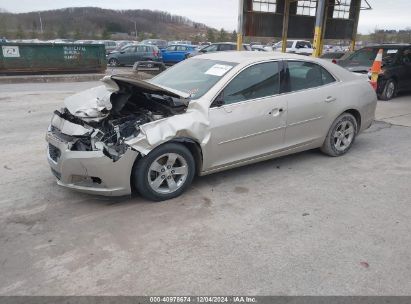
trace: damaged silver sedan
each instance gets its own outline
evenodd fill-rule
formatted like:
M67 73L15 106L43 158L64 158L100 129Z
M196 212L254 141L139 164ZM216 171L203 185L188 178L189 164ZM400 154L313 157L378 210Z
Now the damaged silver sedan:
M203 175L309 149L319 148L328 155L337 156L345 154L352 146L356 136L373 122L376 105L376 95L367 81L333 64L318 59L278 53L224 52L199 56L183 61L147 82L124 76L107 76L102 80L103 85L74 95L66 99L64 108L54 112L46 138L48 145L48 161L59 185L85 192L106 195L128 195L135 189L143 196L152 200L165 200L178 196L189 187L195 175Z

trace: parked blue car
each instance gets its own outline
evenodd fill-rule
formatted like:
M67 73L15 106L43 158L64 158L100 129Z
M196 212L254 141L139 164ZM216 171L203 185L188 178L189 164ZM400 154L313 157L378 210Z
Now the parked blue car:
M197 47L192 45L180 44L169 45L166 49L162 50L161 49L163 60L163 62L167 64L174 64L184 60L188 58L190 54L195 52L197 51Z

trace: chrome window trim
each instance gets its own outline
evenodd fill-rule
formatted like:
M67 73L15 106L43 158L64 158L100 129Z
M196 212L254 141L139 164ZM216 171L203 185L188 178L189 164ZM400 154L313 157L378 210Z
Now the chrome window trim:
M307 60L299 59L276 59L274 60L266 60L253 63L248 65L244 67L229 79L223 88L219 90L217 94L212 98L212 101L209 106L209 110L224 108L234 105L242 104L248 102L258 101L263 99L275 97L290 94L298 93L312 90L317 89L322 87L326 87L339 84L343 81L339 78L320 63L315 62ZM243 101L220 106L218 107L211 107L215 100L219 95L234 78L247 68L257 64L272 62L282 63L287 66L289 61L296 62L308 62L319 66L327 71L335 80L335 81L324 85L303 89L295 91L285 92L280 92L279 94L275 94L267 96ZM281 84L281 77L280 79L280 86Z

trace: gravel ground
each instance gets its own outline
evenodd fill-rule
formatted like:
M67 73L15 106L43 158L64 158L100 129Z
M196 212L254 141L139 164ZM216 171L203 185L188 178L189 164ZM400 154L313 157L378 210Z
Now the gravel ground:
M377 113L379 121L359 137L349 154L339 158L330 158L315 150L268 161L196 179L191 188L181 197L162 203L148 202L138 196L109 198L80 194L57 186L46 161L44 135L53 110L62 105L62 98L97 83L55 83L39 84L0 85L0 152L2 156L0 170L0 295L137 295L160 294L175 295L190 294L317 295L411 295L411 139L411 95L405 95L389 103L380 102Z

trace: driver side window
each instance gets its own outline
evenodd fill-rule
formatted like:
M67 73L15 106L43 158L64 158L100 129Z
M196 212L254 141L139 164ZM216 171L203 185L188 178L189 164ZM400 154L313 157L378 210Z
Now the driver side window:
M280 71L278 62L268 62L266 63L256 64L242 71L227 85L221 93L218 98L222 104L231 104L248 100L266 97L279 94L280 88Z

